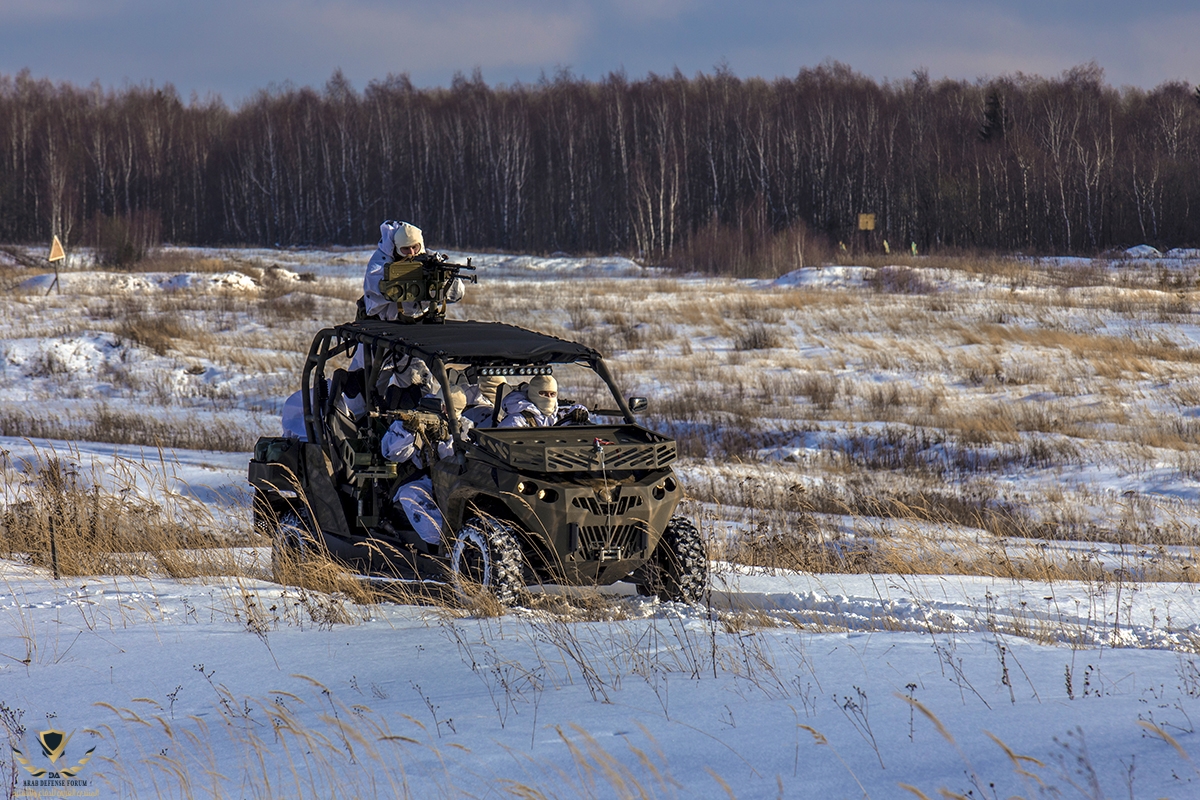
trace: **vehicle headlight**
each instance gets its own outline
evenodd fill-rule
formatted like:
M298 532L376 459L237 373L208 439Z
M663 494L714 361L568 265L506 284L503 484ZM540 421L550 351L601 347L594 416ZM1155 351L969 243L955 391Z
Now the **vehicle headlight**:
M667 493L674 493L677 488L677 483L673 477L668 477L663 481L651 490L652 496L657 500L663 499Z

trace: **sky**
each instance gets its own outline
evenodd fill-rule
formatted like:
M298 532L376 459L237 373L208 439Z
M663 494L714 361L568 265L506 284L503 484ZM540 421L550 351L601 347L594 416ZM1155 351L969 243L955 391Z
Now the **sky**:
M932 78L974 79L1019 72L1052 78L1075 66L1096 61L1110 85L1152 88L1170 80L1200 81L1200 6L1189 0L895 0L746 0L736 3L709 0L399 0L0 0L0 75L13 75L28 67L34 77L83 85L172 84L184 99L218 94L232 106L273 85L321 86L340 68L355 88L405 72L418 87L446 86L457 72L471 74L477 67L488 84L532 83L565 70L593 81L621 69L632 79L681 70L687 76L724 67L739 77L789 77L832 58L876 80L901 80L924 68Z

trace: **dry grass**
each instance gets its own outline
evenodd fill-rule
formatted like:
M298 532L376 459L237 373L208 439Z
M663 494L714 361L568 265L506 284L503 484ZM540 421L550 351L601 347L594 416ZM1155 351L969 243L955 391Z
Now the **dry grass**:
M896 512L923 517L930 516L930 509L901 508L897 500L888 518L836 517L838 528L831 531L831 520L823 515L795 514L779 518L786 525L773 525L760 518L758 527L739 536L717 551L718 560L767 569L811 573L857 573L907 575L969 575L1042 582L1077 581L1092 585L1149 582L1195 582L1196 550L1189 556L1170 555L1161 547L1150 557L1131 548L1123 562L1091 554L1051 550L1032 541L1032 529L1012 539L995 536L983 529L971 540L960 534L970 528L950 513L944 515L945 522L907 523ZM981 521L995 528L997 521L1013 528L1016 521L993 518ZM840 531L845 524L858 531L853 538L846 538Z
M177 578L240 573L232 547L254 543L249 531L216 522L203 502L175 488L176 480L164 463L150 465L117 459L105 474L83 469L78 453L36 452L35 464L6 464L2 474L3 512L0 516L0 546L6 559L24 559L62 575L164 575Z
M199 424L195 414L177 415L173 418L157 418L107 405L81 407L82 413L70 419L32 409L12 408L0 410L0 435L27 438L100 442L158 447L233 452L248 452L263 431L247 431L241 415L210 414L204 424Z
M876 268L861 288L771 288L730 280L489 280L486 271L450 315L512 322L583 341L604 351L626 394L647 394L652 408L646 422L677 437L685 470L766 463L780 489L761 501L767 511L798 512L787 486L821 484L829 499L809 513L848 513L866 519L925 519L981 528L1002 537L1183 541L1189 515L1161 501L1133 525L1126 519L1124 499L1088 485L1085 477L1063 481L1043 477L1055 470L1078 474L1103 463L1130 477L1165 468L1168 479L1193 480L1200 472L1200 426L1191 417L1200 399L1200 351L1176 329L1194 306L1195 274L1100 265L1083 269L980 254L945 253L929 257L852 255L844 263ZM295 281L264 260L216 259L166 251L159 271L242 272L260 283L250 295L205 291L134 294L106 293L102 286L80 297L22 295L0 304L0 325L30 337L62 337L100 328L114 333L123 344L160 359L152 371L115 359L101 369L114 392L107 408L79 404L70 416L23 404L0 409L0 433L241 450L259 433L235 417L238 410L262 413L263 427L273 427L276 404L292 390L313 330L349 317L360 287L352 280ZM39 376L35 391L46 400L75 397L66 364L50 352L25 370ZM974 502L972 491L1008 481L991 512ZM115 411L126 401L179 411L149 415ZM245 376L234 388L213 389L208 376ZM976 281L969 289L946 289L954 274ZM202 427L183 421L198 410L211 415ZM713 498L702 479L691 483L698 498ZM721 498L735 516L741 500Z
M415 602L402 587L372 584L349 572L316 549L300 560L283 551L268 568L260 557L270 546L270 538L251 526L248 519L213 516L206 504L183 489L168 462L145 463L119 459L103 470L84 468L76 452L36 451L32 464L6 464L0 475L0 497L4 502L0 520L0 556L48 569L57 576L126 575L180 579L225 577L235 605L250 627L267 622L260 616L278 611L283 623L327 627L351 623L370 616L372 605L384 601ZM295 588L294 604L283 600L273 605L242 586L241 579L259 579L271 577Z
M145 257L124 267L124 271L145 273L156 272L181 273L187 272L209 274L225 272L231 268L227 260L208 256L185 250L170 248L156 248L150 250Z
M197 333L177 318L157 315L153 318L141 313L123 316L116 326L115 331L119 341L125 341L151 350L158 355L166 355L172 348L175 341L193 336Z

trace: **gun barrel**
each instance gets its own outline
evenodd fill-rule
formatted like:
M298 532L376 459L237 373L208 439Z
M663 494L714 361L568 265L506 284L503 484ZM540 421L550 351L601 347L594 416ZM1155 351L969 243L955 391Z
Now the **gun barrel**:
M476 267L472 265L459 264L448 262L423 263L423 265L427 271L436 271L457 272L461 270L466 270L475 271Z

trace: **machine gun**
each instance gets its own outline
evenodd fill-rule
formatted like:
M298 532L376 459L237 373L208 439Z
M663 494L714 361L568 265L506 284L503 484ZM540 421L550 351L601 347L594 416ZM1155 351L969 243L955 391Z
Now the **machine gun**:
M444 253L430 252L398 260L384 266L384 277L380 282L380 293L389 300L399 304L407 302L424 302L429 304L427 309L420 317L408 317L401 311L399 319L405 322L443 323L445 319L447 296L456 278L475 284L478 279L469 257L465 264L452 263ZM463 275L464 270L472 273Z

